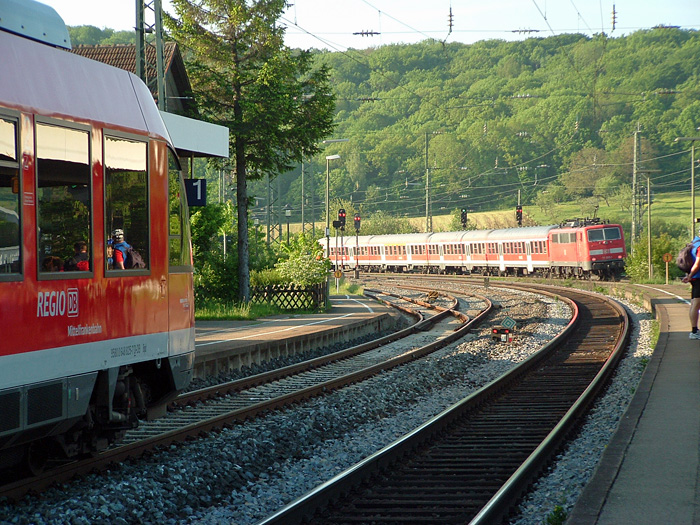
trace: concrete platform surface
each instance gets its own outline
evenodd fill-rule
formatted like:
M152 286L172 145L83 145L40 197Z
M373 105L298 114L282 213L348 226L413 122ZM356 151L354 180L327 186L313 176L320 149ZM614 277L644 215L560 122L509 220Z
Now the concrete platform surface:
M362 296L335 295L330 298L332 306L329 312L315 314L281 315L249 321L197 321L195 328L195 356L194 377L200 378L268 360L280 356L289 355L356 339L374 333L390 330L395 326L398 314L395 310L381 303Z
M640 287L650 299L660 324L660 337L631 403L591 480L567 520L568 525L615 524L700 524L700 493L698 489L700 457L700 340L689 340L690 324L688 316L690 291L689 285L651 286Z

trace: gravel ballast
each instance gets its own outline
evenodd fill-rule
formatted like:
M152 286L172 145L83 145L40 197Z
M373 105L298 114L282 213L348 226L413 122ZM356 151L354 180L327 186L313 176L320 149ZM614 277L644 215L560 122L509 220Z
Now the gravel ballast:
M89 476L63 487L50 489L39 497L26 498L17 505L0 504L0 523L233 523L241 525L254 523L395 440L522 361L559 333L569 320L570 310L564 303L526 293L499 291L501 312L522 322L513 344L493 343L489 326L421 360L321 398L226 429L207 438L163 450L146 457L119 465L108 473ZM651 316L640 309L629 305L634 325L632 342L605 397L596 404L579 437L573 442L522 506L518 524L540 523L558 505L570 510L588 479L632 396L642 372L642 362L652 354L649 345Z

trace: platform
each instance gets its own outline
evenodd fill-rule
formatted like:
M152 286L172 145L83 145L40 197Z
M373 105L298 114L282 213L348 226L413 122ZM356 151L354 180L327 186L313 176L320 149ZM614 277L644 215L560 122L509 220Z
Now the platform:
M239 368L244 365L263 362L276 357L289 355L349 341L374 333L382 332L393 328L399 316L393 309L363 296L346 296L336 295L330 297L332 308L327 313L296 315L282 315L250 321L197 321L195 328L195 364L194 377L200 378Z
M690 289L689 285L654 286L642 286L645 299L654 308L660 327L660 337L631 403L591 479L569 516L568 525L672 524L677 525L700 523L700 494L698 490L700 457L700 341L687 339L690 329L688 316Z

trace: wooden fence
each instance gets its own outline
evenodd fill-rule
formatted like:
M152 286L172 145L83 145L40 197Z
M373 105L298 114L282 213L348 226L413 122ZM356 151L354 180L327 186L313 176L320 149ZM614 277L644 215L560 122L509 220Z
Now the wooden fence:
M297 310L318 310L324 307L328 299L328 281L314 285L306 286L298 286L293 284L279 285L256 286L251 288L251 302L255 302L262 303L266 302L277 306L282 309Z

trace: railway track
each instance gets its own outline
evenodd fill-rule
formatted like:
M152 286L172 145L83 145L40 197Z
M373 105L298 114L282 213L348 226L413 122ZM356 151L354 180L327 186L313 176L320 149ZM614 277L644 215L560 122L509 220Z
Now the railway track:
M629 331L629 322L624 309L605 297L561 287L555 294L571 301L576 315L565 331L539 352L514 369L407 435L264 520L263 524L318 523L334 524L355 523L497 523L502 520L553 456L607 381L624 349ZM511 288L544 288L539 286L507 284Z
M0 487L0 496L15 500L30 491L40 491L53 484L67 481L77 475L137 456L158 446L165 446L188 439L235 422L254 417L258 414L312 397L370 377L382 371L422 357L461 337L485 318L493 305L485 298L475 298L480 305L480 313L473 318L469 318L455 309L460 301L443 293L432 297L433 303L443 302L444 306L409 297L374 292L369 294L386 303L409 312L417 318L417 323L397 333L348 349L315 359L255 376L181 395L168 416L151 422L143 422L139 428L128 432L118 446L91 458L62 465L41 475L25 479ZM413 305L408 307L397 303Z

